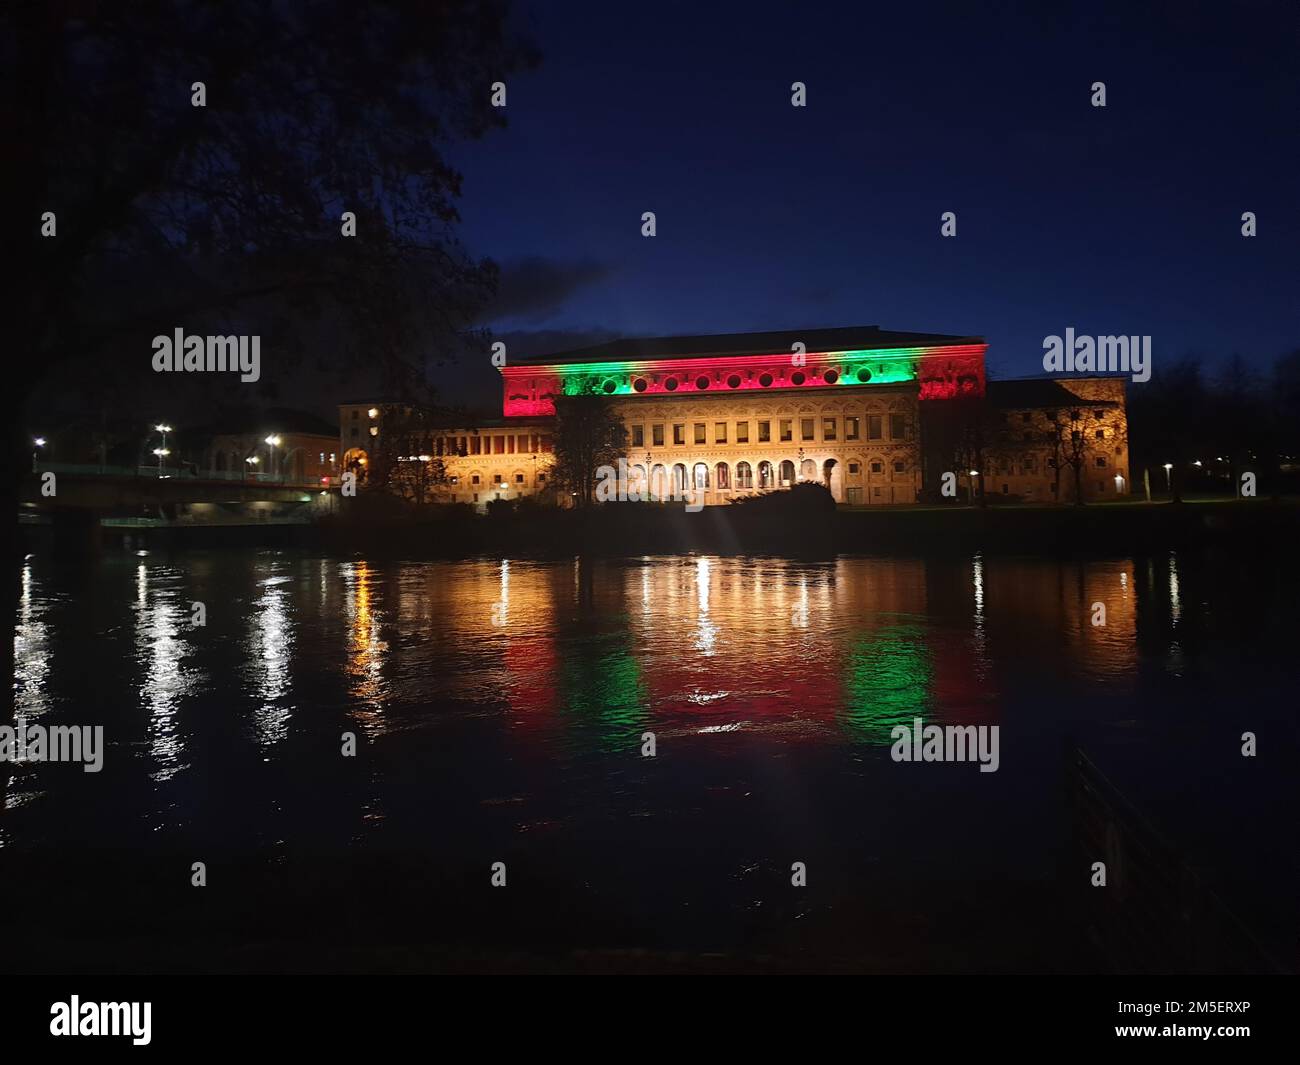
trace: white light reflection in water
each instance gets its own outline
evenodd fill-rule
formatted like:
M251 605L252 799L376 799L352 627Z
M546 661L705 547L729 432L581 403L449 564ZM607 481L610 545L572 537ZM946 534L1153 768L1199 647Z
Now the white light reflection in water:
M250 621L248 649L254 691L262 704L253 716L257 740L264 750L283 739L286 735L293 708L286 700L291 690L290 665L293 656L294 636L288 608L288 590L282 586L291 582L288 576L272 576L258 582L263 592L254 603L254 613Z
M177 714L183 698L192 690L198 679L197 673L184 665L192 651L181 630L189 625L190 614L180 595L179 577L160 566L150 567L142 561L136 571L137 597L136 603L135 658L144 671L139 694L149 713L148 731L150 755L156 767L151 776L156 781L168 780L185 767L185 742L177 727Z
M44 618L49 608L45 603L33 603L32 588L32 566L29 558L23 564L19 608L14 638L14 669L15 711L29 719L37 717L48 709L47 681L49 673L49 630Z
M974 604L973 629L973 646L977 676L983 677L987 675L989 664L987 660L984 601L984 571L982 555L978 553L973 558L973 582Z
M1175 554L1171 553L1169 559L1169 596L1172 622L1177 623L1181 617L1181 598L1177 562Z
M498 601L493 604L491 622L494 627L507 627L509 623L509 608L510 604L509 581L510 573L508 560L502 560L500 567L500 592Z
M709 611L711 564L709 559L701 557L696 562L697 624L694 647L704 654L710 656L715 653L715 644L718 627L711 621Z

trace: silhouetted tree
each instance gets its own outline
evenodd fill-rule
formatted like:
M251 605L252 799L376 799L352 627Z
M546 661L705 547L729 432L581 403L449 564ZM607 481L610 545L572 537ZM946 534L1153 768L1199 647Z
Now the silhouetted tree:
M561 488L572 493L579 507L586 508L593 503L598 469L603 466L615 467L618 459L626 455L628 440L627 429L607 397L592 389L555 399L556 419L554 432L555 480Z

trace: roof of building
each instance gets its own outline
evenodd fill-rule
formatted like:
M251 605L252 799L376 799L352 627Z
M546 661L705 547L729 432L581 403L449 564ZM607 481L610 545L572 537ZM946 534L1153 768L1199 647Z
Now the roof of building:
M987 399L991 406L1004 409L1057 408L1076 406L1091 407L1117 406L1115 402L1110 400L1085 398L1071 392L1055 379L1044 377L1005 380L987 380L986 385Z
M789 352L796 342L802 342L810 353L973 344L983 343L983 337L880 330L880 326L856 326L842 328L791 330L749 333L621 339L602 344L519 360L523 363L539 365L577 364L601 361L641 361L726 356L765 355Z

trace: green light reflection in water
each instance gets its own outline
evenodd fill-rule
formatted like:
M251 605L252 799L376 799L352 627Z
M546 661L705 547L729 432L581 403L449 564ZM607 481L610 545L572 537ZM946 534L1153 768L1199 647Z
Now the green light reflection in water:
M561 681L564 698L563 705L581 724L597 726L601 749L608 751L621 751L640 747L642 726L647 719L647 697L639 662L628 646L626 637L620 634L595 638L564 650Z
M845 705L842 713L846 730L859 742L886 745L892 744L890 732L895 725L904 724L910 727L916 717L925 719L931 708L931 687L933 668L923 625L908 623L860 633L850 646L847 664Z

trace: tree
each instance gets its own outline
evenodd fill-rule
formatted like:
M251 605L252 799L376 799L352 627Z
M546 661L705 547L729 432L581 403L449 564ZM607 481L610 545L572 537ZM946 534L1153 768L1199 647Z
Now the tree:
M376 440L369 469L369 486L383 490L418 505L430 502L436 488L448 482L444 464L436 452L435 440L438 432L438 417L432 410L412 405L385 405L383 409L380 433Z
M628 444L627 429L617 411L611 406L608 398L592 388L575 394L556 398L556 421L554 433L554 476L560 487L574 494L578 507L587 508L593 503L598 470L603 466L615 467L619 458L626 456Z
M1061 467L1071 470L1074 502L1078 507L1086 504L1083 483L1085 470L1091 469L1097 458L1104 457L1109 470L1110 457L1116 447L1126 440L1126 432L1120 419L1111 416L1115 411L1115 404L1081 397L1079 405L1055 411L1052 420L1052 440L1057 468L1057 480L1056 495L1060 499L1059 480Z
M443 156L447 145L503 125L502 111L491 106L491 84L537 61L531 46L510 34L502 0L374 0L362 9L344 0L303 0L290 4L245 0L146 0L129 4L63 4L19 0L0 9L5 48L6 205L22 236L6 243L11 303L19 310L8 340L13 351L8 395L24 414L10 419L10 453L30 453L30 400L43 381L57 397L79 380L90 395L97 376L125 379L143 411L142 395L154 387L204 403L218 387L251 389L213 376L152 374L150 338L173 331L261 334L272 370L294 350L324 350L374 366L386 390L416 393L423 389L425 352L453 350L495 283L493 264L467 256L455 238L460 177ZM6 477L10 514L17 508L18 482ZM19 595L18 567L10 566L10 603ZM355 236L344 236L344 212L355 216ZM7 667L12 678L12 643L7 641Z

